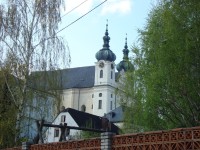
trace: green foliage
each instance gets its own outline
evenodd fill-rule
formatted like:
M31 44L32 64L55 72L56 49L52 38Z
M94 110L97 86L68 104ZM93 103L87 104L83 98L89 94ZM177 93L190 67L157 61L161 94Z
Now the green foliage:
M100 133L96 132L88 131L81 131L80 134L81 139L86 139L91 138L100 137Z
M12 101L11 95L9 91L10 89L8 88L14 89L16 85L14 81L14 78L5 70L1 70L0 73L0 132L0 148L11 147L14 145L15 141L15 135L17 134L16 127L17 109L13 102ZM7 86L6 82L13 86L9 87ZM15 96L14 94L13 96Z
M200 41L199 43L200 35L200 1L194 0L176 0L172 1L164 0L159 3L151 12L148 18L145 29L139 30L140 36L140 47L133 46L133 52L137 54L134 60L136 69L132 75L131 80L135 80L133 84L128 77L126 84L123 91L127 91L126 87L134 84L135 86L131 89L135 96L129 95L129 105L126 105L126 110L127 114L125 118L127 125L140 130L140 131L168 129L178 127L188 127L200 125L200 90Z

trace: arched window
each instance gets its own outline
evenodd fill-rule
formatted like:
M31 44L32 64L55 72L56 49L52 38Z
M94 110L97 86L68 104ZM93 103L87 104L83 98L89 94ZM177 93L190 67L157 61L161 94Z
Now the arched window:
M102 97L102 93L99 93L99 97Z
M102 109L102 100L99 100L98 109Z
M103 78L103 70L100 70L100 78Z
M111 80L113 77L113 72L111 70Z
M84 105L81 106L81 111L85 112L86 110L86 106Z

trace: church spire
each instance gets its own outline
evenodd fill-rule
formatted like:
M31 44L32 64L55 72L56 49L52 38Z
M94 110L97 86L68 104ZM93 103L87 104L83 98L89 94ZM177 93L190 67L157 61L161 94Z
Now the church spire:
M104 34L103 41L104 41L103 48L98 51L95 56L97 57L95 58L99 61L100 60L109 61L111 62L116 60L116 56L110 49L109 43L110 39L108 31L108 19L107 21L105 35Z
M129 52L127 44L127 35L126 33L125 44L123 51L124 57L123 55L123 60L128 60L129 59L128 56Z
M109 49L110 45L109 47L110 36L109 38L108 27L108 21L107 19L106 29L105 36L103 38L104 42L103 47L103 49Z

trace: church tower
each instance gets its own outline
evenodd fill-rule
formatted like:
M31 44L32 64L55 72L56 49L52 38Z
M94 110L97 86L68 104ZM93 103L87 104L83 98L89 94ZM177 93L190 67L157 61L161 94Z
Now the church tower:
M100 116L102 116L115 108L116 105L115 90L116 85L115 80L115 65L114 61L116 60L116 56L110 49L109 43L110 39L108 31L108 23L106 26L106 30L105 34L103 38L104 44L103 43L103 48L99 50L96 54L96 57L97 61L95 64L95 78L93 105L93 114Z
M129 55L129 52L127 44L127 34L125 40L125 45L123 51L122 49L123 53L123 60L119 62L121 63L117 64L117 68L118 72L121 72L119 73L123 74L123 72L125 72L129 70L134 69L134 67L130 61L129 58L128 53Z

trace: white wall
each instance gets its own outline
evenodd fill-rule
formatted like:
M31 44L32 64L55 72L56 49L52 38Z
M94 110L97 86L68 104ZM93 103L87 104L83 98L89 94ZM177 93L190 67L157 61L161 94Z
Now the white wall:
M65 123L67 123L68 126L73 126L78 127L77 123L74 120L68 112L63 112L59 114L53 122L52 124L59 125L61 122L61 116L64 115L66 116ZM47 143L52 142L58 142L60 137L61 131L59 131L59 135L58 137L54 137L54 132L55 128L51 127L49 128L48 129L46 133L47 137L48 138L44 141ZM70 130L70 136L73 137L73 136L78 134L80 132L77 130Z
M86 106L86 112L88 113L92 113L92 104L93 100L92 95L94 92L93 93L93 88L85 88L77 89L79 88L76 88L72 89L68 89L63 91L63 96L62 96L63 98L62 105L66 107L64 108L73 108L77 110L80 110L81 112L81 106L84 105Z
M106 86L107 85L103 86L98 86L94 87L94 91L93 108L93 114L99 116L103 116L105 112L106 113L107 113L114 109L115 109L115 88L111 86ZM102 100L102 109L100 109L98 108L99 102L99 100ZM112 109L110 109L110 106L111 102L110 104L111 100L113 104L112 105ZM99 93L102 93L102 97L99 97ZM111 96L112 93L112 98Z

